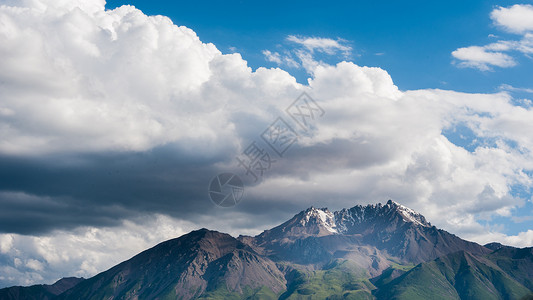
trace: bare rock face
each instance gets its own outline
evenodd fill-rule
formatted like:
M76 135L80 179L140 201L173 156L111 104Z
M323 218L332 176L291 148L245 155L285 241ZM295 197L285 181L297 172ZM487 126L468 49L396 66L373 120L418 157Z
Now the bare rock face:
M242 294L244 287L249 287L253 289L265 286L269 287L274 293L280 293L285 289L286 281L284 276L273 261L248 251L237 249L211 264L208 269L204 277L209 284L209 287L216 287L216 284L225 283L230 291L235 291Z

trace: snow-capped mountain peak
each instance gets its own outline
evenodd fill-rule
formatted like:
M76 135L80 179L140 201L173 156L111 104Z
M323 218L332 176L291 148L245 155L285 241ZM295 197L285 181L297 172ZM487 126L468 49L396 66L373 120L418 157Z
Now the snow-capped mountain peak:
M424 216L411 209L396 202L391 200L389 200L386 205L392 208L396 209L396 211L400 213L404 221L414 223L414 224L426 227L431 227L431 223L427 222Z
M318 223L316 224L322 227L328 231L332 233L338 233L336 228L335 215L326 208L319 208L311 207L305 211L305 215L299 223L304 226L310 223Z
M323 236L330 235L361 234L367 232L374 231L391 230L396 227L411 224L416 226L431 227L430 223L426 221L424 217L413 210L390 200L385 205L381 204L375 204L363 206L357 205L349 209L343 209L339 211L332 212L325 208L321 208L311 207L299 213L285 223L264 232L260 236L261 239L278 240L300 238L306 236Z

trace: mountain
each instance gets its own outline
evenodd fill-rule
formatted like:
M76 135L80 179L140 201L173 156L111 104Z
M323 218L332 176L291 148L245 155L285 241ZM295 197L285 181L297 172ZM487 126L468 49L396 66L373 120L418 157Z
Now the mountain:
M418 263L430 260L452 252L463 250L476 254L486 254L492 251L476 243L465 241L454 235L433 226L420 214L391 200L384 205L380 204L363 206L359 205L348 209L343 209L333 213L326 209L318 209L313 207L301 212L288 221L272 229L265 231L255 238L247 237L239 237L243 242L247 243L258 252L276 257L283 260L294 260L300 263L326 262L334 258L348 258L352 256L361 256L358 252L363 251L362 256L369 258L368 249L370 246L376 259L372 261L378 273L389 265L381 258L388 256L392 256L404 263Z
M484 247L489 249L493 251L500 250L498 249L505 248L514 248L516 247L507 246L500 243L494 242L486 244L485 243Z
M477 254L487 254L490 250L476 243L465 241L454 235L433 226L421 215L412 210L393 201L389 200L386 205L356 206L350 209L344 209L336 213L339 224L345 234L361 234L365 244L375 245L379 249L384 249L394 256L398 257L407 262L418 263L439 257L446 254L461 250Z
M224 233L202 229L159 244L108 270L55 294L35 294L37 298L29 298L21 294L16 298L5 299L257 299L521 299L533 291L533 248L520 249L494 243L484 246L464 240L432 225L421 214L390 200L385 204L359 206L332 212L325 208L312 207L302 211L289 220L256 236L240 236L236 238Z
M251 296L258 293L269 293L274 297L285 289L286 281L283 274L272 261L259 255L249 247L227 234L202 229L157 245L116 266L85 281L61 295L59 299L191 299L212 294L220 297L227 298L233 294Z
M497 266L523 285L533 291L533 247L519 249L512 247L506 246L500 248L493 252L488 256Z
M68 278L63 278L51 285L36 285L25 287L18 286L0 289L0 299L5 300L16 300L20 299L33 300L46 300L53 299L57 296L75 286L84 280L83 278L70 277Z
M422 299L477 299L481 300L500 299L519 299L531 292L531 291L502 270L492 260L482 257L477 257L465 251L459 251L439 258L430 262L422 263L399 277L378 288L375 296L379 299L407 299L411 300Z

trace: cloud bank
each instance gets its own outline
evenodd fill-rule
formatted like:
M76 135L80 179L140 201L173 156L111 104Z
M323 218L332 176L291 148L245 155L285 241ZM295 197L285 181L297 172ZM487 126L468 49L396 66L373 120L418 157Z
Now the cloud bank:
M485 224L493 218L510 218L530 200L513 192L517 186L526 191L532 187L533 111L529 106L516 106L508 93L471 94L440 90L400 91L384 69L359 66L345 61L332 65L316 60L317 52L352 51L338 39L291 37L306 50L299 59L311 76L305 86L296 82L295 78L281 68L252 70L239 54L222 54L215 45L203 43L192 29L175 25L164 16L149 16L129 5L106 11L104 1L3 1L0 10L0 216L0 285L49 282L66 275L90 276L152 244L202 226L227 232L253 234L280 222L310 205L327 206L333 209L393 199L422 213L434 224L469 239L485 242L491 239L522 246L531 245L531 231L505 236L505 229ZM284 109L303 92L311 95L326 112L309 135L302 137L259 183L246 186L246 197L235 209L217 209L207 198L207 184L214 175L227 170L245 176L234 160L276 117L286 117ZM461 129L472 133L471 148L452 143L446 133ZM284 57L270 52L272 61Z

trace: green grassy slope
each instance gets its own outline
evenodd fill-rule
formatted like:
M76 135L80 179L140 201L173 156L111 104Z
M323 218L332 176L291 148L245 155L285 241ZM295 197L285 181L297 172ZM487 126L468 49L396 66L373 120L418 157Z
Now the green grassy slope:
M530 290L515 280L490 261L476 257L464 252L456 252L427 263L422 263L403 275L379 287L375 294L378 299L407 299L411 300L422 299L477 299L481 300L500 299L519 299L528 294Z
M372 299L371 290L375 289L374 285L368 280L369 276L367 271L359 267L352 262L345 260L336 260L327 266L322 270L309 271L299 270L294 270L291 275L292 278L289 284L288 289L279 299L297 299Z

